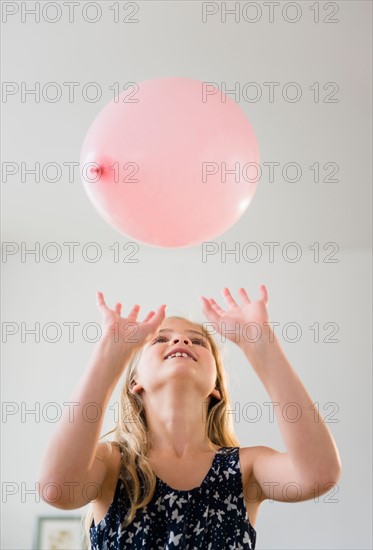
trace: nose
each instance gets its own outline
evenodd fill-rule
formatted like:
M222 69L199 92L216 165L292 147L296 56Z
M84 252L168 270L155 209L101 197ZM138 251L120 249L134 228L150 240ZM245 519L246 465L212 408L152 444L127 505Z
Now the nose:
M173 344L177 344L180 341L189 346L190 340L188 337L184 336L177 337L177 336L172 339Z

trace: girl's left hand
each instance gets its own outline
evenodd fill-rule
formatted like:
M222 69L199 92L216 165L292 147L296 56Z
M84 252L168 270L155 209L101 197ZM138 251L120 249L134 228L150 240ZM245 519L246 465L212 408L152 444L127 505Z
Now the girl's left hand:
M236 343L241 347L247 344L250 344L261 339L263 331L268 332L268 314L267 310L268 300L268 295L265 285L260 286L262 297L260 300L252 302L243 287L238 290L243 304L239 306L233 298L228 288L223 288L222 293L228 305L228 311L224 311L216 302L213 298L208 299L202 296L200 297L203 302L203 311L208 320L217 325L217 329L221 335Z

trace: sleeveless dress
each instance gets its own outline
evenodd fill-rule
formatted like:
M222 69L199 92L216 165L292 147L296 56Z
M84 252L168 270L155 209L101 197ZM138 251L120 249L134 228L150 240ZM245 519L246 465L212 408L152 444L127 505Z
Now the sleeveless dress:
M128 527L124 530L123 523L129 508L129 500L126 494L123 479L124 472L122 464L113 500L106 515L96 526L93 519L90 528L92 550L169 550L173 549L186 550L255 550L256 538L256 531L250 523L244 501L242 477L239 459L239 447L221 447L216 453L211 467L200 487L187 491L173 489L157 477L155 490L151 503L136 511L135 517Z

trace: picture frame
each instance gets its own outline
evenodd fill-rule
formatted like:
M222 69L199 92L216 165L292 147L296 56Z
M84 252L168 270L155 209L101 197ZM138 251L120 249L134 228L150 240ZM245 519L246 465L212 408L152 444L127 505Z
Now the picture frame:
M84 550L84 536L81 516L54 516L38 516L37 520L33 546L34 550Z

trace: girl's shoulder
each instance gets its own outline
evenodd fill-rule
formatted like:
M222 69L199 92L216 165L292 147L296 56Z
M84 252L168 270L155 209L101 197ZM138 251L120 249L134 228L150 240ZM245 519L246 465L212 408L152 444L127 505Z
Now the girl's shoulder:
M101 491L99 499L107 500L107 499L115 489L117 483L121 468L122 461L121 456L122 453L120 445L116 442L110 441L99 442L98 447L101 451L100 459L104 462L106 470L106 475L101 487Z
M96 526L105 517L113 500L121 468L121 450L119 445L115 442L104 441L106 442L100 442L98 446L101 452L101 459L105 463L106 471L106 476L101 486L98 497L92 501L92 510Z

